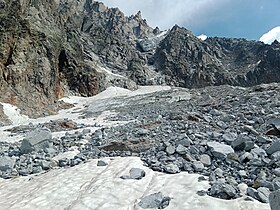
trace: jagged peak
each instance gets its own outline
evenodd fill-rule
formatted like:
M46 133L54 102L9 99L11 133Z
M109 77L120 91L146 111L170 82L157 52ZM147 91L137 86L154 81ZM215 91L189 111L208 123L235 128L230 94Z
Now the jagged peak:
M178 26L180 25L175 24L170 31L171 33L178 32L185 33L191 35L193 35L191 31L183 27Z
M277 46L277 48L280 44L280 43L276 38L271 44L271 46Z

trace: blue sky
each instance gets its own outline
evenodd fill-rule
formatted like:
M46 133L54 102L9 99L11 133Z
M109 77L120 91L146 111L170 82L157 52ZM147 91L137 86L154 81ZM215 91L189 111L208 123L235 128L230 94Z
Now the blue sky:
M108 6L118 7L127 15L135 14L137 11L141 10L143 19L144 17L152 27L159 26L161 30L170 28L175 24L183 26L192 31L195 35L205 34L208 36L231 37L238 37L257 40L265 33L276 26L280 26L280 0L141 0L101 0Z

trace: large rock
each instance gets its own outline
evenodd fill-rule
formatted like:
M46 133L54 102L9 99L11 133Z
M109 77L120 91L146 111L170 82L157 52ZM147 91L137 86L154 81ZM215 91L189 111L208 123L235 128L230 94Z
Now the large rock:
M279 210L280 208L280 190L276 190L278 191L275 191L271 193L270 192L269 198L269 202L271 209L272 210Z
M180 172L180 168L175 164L170 163L168 164L164 167L165 172L172 174L179 173Z
M237 189L234 187L228 184L223 183L219 182L215 182L211 187L209 193L212 196L224 199L229 199L236 198L238 195Z
M257 194L258 200L264 203L268 203L269 201L269 196L270 192L268 188L264 187L261 187L257 189Z
M23 154L32 152L33 151L39 151L40 149L44 150L52 146L50 142L50 141L52 138L52 134L50 130L46 128L40 128L36 129L27 134L27 135L23 140L20 147L20 150Z
M268 124L270 124L279 131L280 131L280 118L274 118L276 119L272 119L268 121Z
M211 152L212 152L213 156L220 159L224 159L226 158L228 154L233 153L234 153L234 151L232 147L231 146L216 142L207 142L207 146L209 147Z
M4 157L0 157L0 169L1 171L12 170L14 167L16 161L15 158L11 157L3 156Z
M166 196L165 196L160 192L152 194L151 194L140 199L142 200L137 204L142 208L146 209L150 208L159 209L163 209L167 207L168 206L171 199L170 197Z
M209 155L205 154L204 154L202 155L201 155L199 159L201 163L203 163L204 166L210 166L211 164L211 157Z
M272 154L276 152L280 151L280 140L276 140L276 141L272 143L270 147L266 150L267 154Z
M143 178L144 176L145 178L145 171L142 169L136 168L132 168L131 170L130 168L129 175L130 173L130 178L133 179L139 180Z

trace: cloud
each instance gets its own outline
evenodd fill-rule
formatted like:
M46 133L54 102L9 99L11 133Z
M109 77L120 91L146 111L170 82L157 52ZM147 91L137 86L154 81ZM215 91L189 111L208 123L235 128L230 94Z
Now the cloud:
M223 8L227 4L233 0L145 0L141 1L137 0L100 0L110 7L117 7L121 9L126 15L136 14L140 10L142 13L142 17L145 18L152 27L159 26L161 30L170 28L176 24L192 29L192 27L205 24L215 17L219 10Z
M261 41L267 44L271 44L274 40L276 40L280 41L280 26L278 26L272 29L268 32L261 36L260 41Z

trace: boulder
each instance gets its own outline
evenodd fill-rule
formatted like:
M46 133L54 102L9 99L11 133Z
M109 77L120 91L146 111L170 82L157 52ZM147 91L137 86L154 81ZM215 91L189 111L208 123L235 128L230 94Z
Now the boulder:
M270 192L269 198L269 202L271 210L279 210L280 204L280 190L276 190L278 191L275 191L271 193Z
M233 142L237 137L237 134L235 133L230 132L228 133L224 133L222 136L223 140L229 143Z
M264 187L259 187L257 190L257 196L258 200L264 203L269 203L269 198L270 190L268 188Z
M179 173L180 171L179 167L176 165L171 163L167 165L164 167L164 169L167 173L176 174L174 173Z
M205 154L204 154L200 156L200 162L203 163L204 166L210 166L211 164L211 157L209 155Z
M21 144L20 149L21 153L25 154L34 151L39 151L40 149L44 150L47 148L51 147L51 145L50 140L52 139L52 135L51 131L47 128L38 128L27 134L27 135L23 140Z
M129 175L130 173L130 178L133 179L139 180L143 178L144 176L145 178L145 171L142 169L136 168L132 168L131 170L130 168Z
M221 159L225 159L226 158L228 154L233 153L234 153L234 151L232 147L231 146L216 142L207 142L207 145L212 153L214 157Z
M270 124L276 129L279 131L280 131L280 118L276 118L272 119L267 123Z
M12 170L14 168L15 162L16 161L15 158L4 156L5 157L0 157L0 171Z
M186 154L187 150L187 148L180 144L176 147L176 152L179 154L183 155Z
M228 184L224 183L222 183L218 181L218 182L213 183L213 184L210 189L209 194L212 196L224 199L229 199L236 198L238 196L237 189L234 187Z
M232 148L236 151L243 150L244 150L246 146L246 139L244 138L239 138L235 140L231 143Z
M199 172L203 171L204 167L203 163L202 163L199 161L195 161L192 165L195 171L195 172Z
M106 162L102 160L98 160L97 165L98 166L107 166L109 164L107 163Z
M175 148L176 150L175 146L171 145L167 146L166 150L167 154L171 155L175 153Z
M160 192L152 194L151 194L140 199L142 200L137 204L142 208L145 209L151 208L158 209L163 209L167 207L168 206L171 199L170 197L166 196L165 196Z
M267 154L271 154L270 155L278 151L280 151L280 140L279 139L277 140L271 144L271 146L266 150Z

